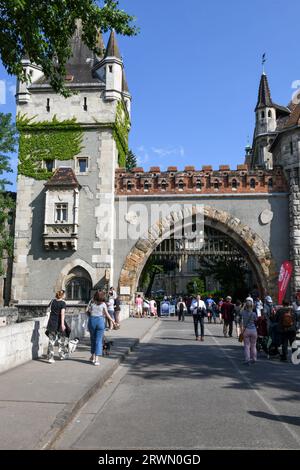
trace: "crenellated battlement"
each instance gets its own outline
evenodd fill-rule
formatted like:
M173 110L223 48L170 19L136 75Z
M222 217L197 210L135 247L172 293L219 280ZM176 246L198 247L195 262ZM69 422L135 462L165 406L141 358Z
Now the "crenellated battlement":
M282 168L278 166L271 170L249 170L247 165L243 164L237 166L237 170L233 170L227 165L221 165L218 170L213 170L212 166L208 165L202 166L202 170L196 170L194 166L186 166L182 172L175 166L168 167L167 171L161 171L159 167L151 167L149 171L145 171L140 167L134 168L130 173L121 168L116 170L116 178L115 187L117 195L132 194L210 194L219 193L223 194L246 193L262 193L287 192L287 183Z

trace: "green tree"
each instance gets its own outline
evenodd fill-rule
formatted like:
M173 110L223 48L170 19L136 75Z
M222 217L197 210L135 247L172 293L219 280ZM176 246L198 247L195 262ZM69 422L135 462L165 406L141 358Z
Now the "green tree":
M10 154L15 150L16 142L16 130L15 126L11 121L12 115L8 114L0 113L0 191L4 191L7 184L11 184L12 183L2 176L5 173L13 172L10 166Z
M131 172L133 168L137 167L137 158L131 150L129 150L127 155L126 158L126 170L129 172Z
M248 268L242 258L226 256L221 256L215 260L201 260L201 269L198 273L202 276L214 276L215 279L220 282L224 295L230 295L234 298L244 298L248 293L248 288L246 284L246 275L248 272Z
M140 284L142 288L145 292L145 296L148 297L151 295L152 288L154 281L156 275L160 273L167 273L176 269L177 265L176 261L171 259L157 259L150 257L147 262L145 267L141 275Z
M187 293L190 295L194 295L201 294L204 292L205 288L205 284L204 280L198 277L194 277L187 285L186 287L187 289Z
M107 0L0 0L0 55L4 66L9 74L15 75L22 81L30 81L30 76L25 72L21 61L25 57L42 68L44 74L50 81L52 87L56 92L68 97L71 93L65 86L64 80L66 75L66 70L65 66L71 54L70 41L75 31L77 18L82 21L82 37L87 46L96 53L100 53L97 47L99 31L104 32L114 29L119 34L131 36L137 34L138 29L132 24L135 18L118 8L118 1Z
M9 193L5 191L5 186L12 183L4 177L4 173L8 173L12 172L10 165L9 156L15 149L17 140L16 137L16 130L14 125L11 121L11 114L0 113L0 275L3 274L2 261L4 252L5 250L10 257L12 254L13 246L13 242L12 238L9 234L7 224L7 220L14 206L14 202Z

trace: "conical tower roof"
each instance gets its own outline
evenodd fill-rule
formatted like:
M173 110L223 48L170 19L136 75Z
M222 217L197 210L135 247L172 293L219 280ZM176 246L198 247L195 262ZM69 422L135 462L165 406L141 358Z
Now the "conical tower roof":
M105 58L108 57L115 57L121 60L122 60L116 38L115 32L116 31L112 30L110 36L107 47L105 53Z
M257 104L255 110L262 108L269 107L273 107L274 103L272 102L270 90L267 77L266 74L262 74L259 87L258 98Z

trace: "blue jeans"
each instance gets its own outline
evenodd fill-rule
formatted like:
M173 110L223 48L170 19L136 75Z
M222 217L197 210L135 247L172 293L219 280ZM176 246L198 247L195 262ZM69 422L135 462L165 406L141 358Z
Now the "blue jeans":
M104 319L103 317L90 316L92 317L89 317L88 328L90 333L91 341L91 354L95 354L97 356L102 356L103 348L103 337L105 328L105 324Z

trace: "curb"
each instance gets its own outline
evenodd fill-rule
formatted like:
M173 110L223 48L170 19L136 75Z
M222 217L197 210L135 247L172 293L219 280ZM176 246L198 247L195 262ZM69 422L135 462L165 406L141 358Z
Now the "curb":
M98 390L102 388L105 383L124 360L140 343L146 336L151 334L157 329L161 322L156 321L142 336L134 341L119 357L115 359L111 366L104 375L103 375L76 401L65 406L63 410L57 415L51 427L42 438L35 447L36 450L51 450L53 446L67 426L72 420L78 412Z

